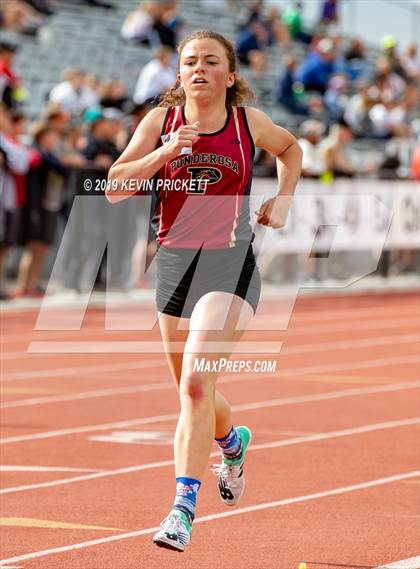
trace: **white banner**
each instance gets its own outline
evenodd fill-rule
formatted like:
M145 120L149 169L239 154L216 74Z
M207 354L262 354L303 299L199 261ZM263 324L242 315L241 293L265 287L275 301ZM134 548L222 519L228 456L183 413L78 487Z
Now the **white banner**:
M409 248L414 249L420 248L420 185L414 182L407 182L342 179L326 185L314 180L301 180L296 191L294 202L289 214L286 226L280 230L267 229L257 225L255 228L257 249L264 240L264 251L277 251L287 253L342 251ZM251 202L251 212L261 204L263 198L268 199L277 193L277 183L275 179L259 179L254 179Z

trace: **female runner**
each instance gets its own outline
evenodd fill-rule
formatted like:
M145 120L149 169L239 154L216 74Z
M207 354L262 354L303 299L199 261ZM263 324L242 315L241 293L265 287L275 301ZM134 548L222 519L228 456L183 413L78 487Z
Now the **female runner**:
M294 137L286 130L275 125L267 115L254 108L240 106L251 92L238 76L234 49L231 43L218 33L204 30L191 33L179 46L178 78L174 87L167 92L158 108L153 109L142 121L127 148L111 168L109 174L110 189L117 183L120 190L107 192L108 201L115 202L130 196L122 190L124 180L154 178L168 183L159 185L154 221L157 234L157 286L156 297L160 328L169 366L179 392L181 410L176 430L174 447L176 483L176 493L172 509L152 540L159 546L183 552L190 541L198 491L208 462L213 439L217 441L222 453L222 463L216 468L220 498L228 506L235 506L244 491L243 463L252 432L246 427L233 427L230 405L215 386L218 375L216 362L222 357L229 357L257 308L261 283L252 248L253 235L249 221L249 204L254 146L265 149L277 157L279 188L277 196L265 201L257 213L258 223L277 229L284 225L301 169L301 151ZM211 363L198 369L197 362L204 360Z

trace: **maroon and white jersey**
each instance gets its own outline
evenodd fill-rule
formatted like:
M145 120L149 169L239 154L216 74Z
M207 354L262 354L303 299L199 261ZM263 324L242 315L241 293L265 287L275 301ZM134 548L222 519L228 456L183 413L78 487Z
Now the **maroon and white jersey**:
M230 248L245 242L250 242L253 235L250 223L249 198L251 186L254 145L247 122L245 111L243 107L229 107L227 117L224 127L215 133L201 133L193 145L191 154L182 154L165 164L156 175L158 191L154 217L152 223L157 235L158 244L168 248L192 248L219 249ZM180 126L185 125L184 107L173 107L168 109L162 129L162 135L167 135L177 130Z

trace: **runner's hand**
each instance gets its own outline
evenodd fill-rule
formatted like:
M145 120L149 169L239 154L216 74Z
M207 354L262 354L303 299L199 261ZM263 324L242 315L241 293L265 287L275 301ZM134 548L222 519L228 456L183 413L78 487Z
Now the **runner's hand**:
M193 142L197 139L199 131L199 122L197 121L192 125L185 125L181 126L178 130L171 134L169 141L164 143L165 152L168 156L168 159L172 159L181 154L182 148L192 148Z
M260 209L254 212L258 215L257 223L277 229L283 228L286 223L287 217L293 200L293 196L277 196L266 201L261 205Z

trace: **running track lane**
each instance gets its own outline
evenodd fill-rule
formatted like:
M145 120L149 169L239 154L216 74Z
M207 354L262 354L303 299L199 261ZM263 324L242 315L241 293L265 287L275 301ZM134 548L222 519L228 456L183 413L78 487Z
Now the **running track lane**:
M251 454L247 465L248 491L241 507L320 492L357 483L393 475L397 464L406 472L415 467L416 427L405 427L401 429L357 435L336 441L328 440L305 445L274 449L268 454L262 450ZM173 492L171 476L157 476L155 472L145 471L139 474L75 484L71 487L61 487L2 497L3 511L13 511L13 517L26 517L55 520L116 528L126 531L138 529L138 518L142 521L141 527L154 527L157 514L161 517L166 513L158 499L159 508L152 507L150 495L166 496L169 501ZM413 520L406 515L416 515L415 500L417 485L399 485L383 486L381 492L370 499L370 490L363 491L359 500L348 502L346 496L336 504L337 497L328 497L328 520L332 512L340 512L342 524L335 524L334 538L324 550L312 549L319 556L323 550L322 561L330 560L325 555L345 555L346 559L369 560L362 556L363 547L343 551L341 534L348 535L349 527L363 529L364 543L370 543L370 555L377 555L373 562L378 564L390 558L378 556L381 550L397 559L415 544L418 535ZM17 541L12 552L35 551L45 548L45 542L50 547L67 544L71 535L76 543L92 537L92 532L64 531L39 530L28 537L28 530L5 528L3 535ZM259 536L259 543L267 549L286 521L274 510L258 513L258 524L265 524L265 537ZM200 515L204 516L222 510L215 495L214 480L208 475L200 497ZM328 535L331 541L330 524L319 524L319 515L326 515L324 510L319 511L318 503L300 504L297 514L301 520L313 515L318 521L313 527L314 536ZM83 569L108 569L103 563L111 559L105 545L87 554L92 563L84 562ZM150 547L149 541L143 538L126 544L132 559L143 559ZM214 531L221 530L218 539L212 535L211 542L217 552L222 546L226 529L224 520L218 522ZM81 565L62 564L53 558L38 563L41 568L63 567L79 569ZM292 562L294 549L288 538L283 561ZM237 518L241 533L248 526L251 513ZM365 500L378 517L368 516L362 525L361 520L365 515ZM258 557L253 557L250 549L245 548L246 558L260 561ZM115 558L109 568L119 567L119 561ZM396 531L390 548L389 534ZM276 569L278 565L263 565L269 569ZM184 567L201 567L194 562ZM381 527L381 536L377 535L378 522ZM26 533L25 549L22 551L23 538ZM401 487L407 499L401 500ZM241 564L248 569L258 566ZM405 441L404 449L401 444L402 433ZM140 507L129 508L137 502ZM285 465L279 473L279 464ZM135 563L124 567L137 567ZM145 494L148 500L142 504Z
M159 568L160 569L160 567L169 566L173 567L172 560L173 562L173 557L171 556L167 558L170 563L171 561L171 565L166 565L166 562L165 564L163 559L162 558L162 563L159 564ZM106 565L103 565L102 561L103 562L105 561L105 557L103 558L101 558L101 562L100 569L107 569ZM404 556L407 557L407 555L392 555L393 560L394 559L403 558ZM341 448L340 447L340 445L337 445L337 441L334 442L330 441L335 449ZM409 485L407 480L407 487L410 488L410 492L412 488L417 488L416 485L417 484L413 484ZM167 488L169 488L169 494L171 495L172 490L170 481L166 483L168 484ZM116 565L112 564L111 568L109 569L114 569L114 567L118 566L119 568L119 561L117 560L115 561ZM204 510L206 504L204 499L203 498L201 505L201 506ZM384 366L385 371L387 372L391 371L390 370L389 366ZM246 390L250 389L247 387L251 384L248 384L246 381L244 385L244 386ZM397 446L402 443L398 437L397 443L396 441L395 446ZM76 556L77 560L83 561L82 560L82 556L78 555ZM355 408L355 407L353 404L349 410L351 412L353 412ZM277 569L277 568L282 569L284 569L280 566L277 563L274 567ZM316 468L319 470L321 465L314 463ZM156 559L155 553L154 549L151 553L153 555L153 559ZM388 561L391 557L392 556L387 556L383 561ZM322 310L325 308L325 304L324 302L324 306L319 305L320 310ZM380 373L383 371L379 368L378 370L376 367L375 371ZM395 366L395 372L398 373L398 366ZM278 449L277 452L281 452L285 450L286 449ZM194 565L192 565L190 566L200 567L199 563ZM319 326L319 333L321 333L322 327L323 326ZM259 425L261 421L258 420L258 417L255 417L256 421L258 421L258 423ZM229 519L234 520L234 518L224 518L223 521ZM209 526L212 524L214 524L217 522L208 522ZM377 438L377 434L373 435L374 434L369 435L370 436L375 436L373 437ZM299 465L302 461L302 459L298 459L298 460ZM153 513L153 519L155 519L155 512L151 512ZM322 444L324 445L328 443L325 440ZM51 565L51 567L57 567L58 565L54 564L56 565ZM66 564L62 566L67 568L66 569L69 567ZM78 564L76 565L78 569L80 568L80 564ZM194 536L194 544L196 541L196 536ZM253 569L255 568L252 566L251 565L249 569ZM283 415L285 408L281 410ZM99 569L97 564L95 567L95 569ZM294 460L297 460L294 457L292 460L292 464ZM91 553L88 554L86 550L86 555L91 555ZM384 453L386 455L388 454L386 450ZM329 500L333 498L331 498L326 498L326 500ZM127 554L130 554L130 550L128 550ZM271 567L269 565L267 569L271 569ZM391 438L393 437L388 437L389 440L393 439ZM266 416L267 415L267 411L264 412ZM393 510L392 515L396 514L395 513ZM73 508L71 511L75 512L74 511L74 506ZM243 564L240 566L244 566L246 567L247 566ZM368 370L369 372L370 374L372 370ZM259 514L263 514L263 512L259 512ZM235 523L233 527L237 527ZM247 559L249 560L250 558L248 555ZM299 560L302 560L301 556L300 558L299 556ZM378 562L382 563L382 560L382 559ZM45 567L49 567L49 565L45 565ZM66 537L67 536L70 534L66 533ZM98 402L91 402L94 404ZM258 452L254 454L256 455L255 456L259 453ZM276 464L278 464L278 460L277 459ZM403 482L399 483L397 484L403 484ZM357 453L351 453L354 455ZM44 492L44 490L43 490L39 492ZM42 494L38 494L39 497ZM121 555L121 549L120 551L120 557ZM97 560L97 558L95 557L93 558ZM260 569L258 566L256 569ZM242 516L238 516L241 518L242 518ZM137 567L138 565L136 564L135 566ZM41 565L36 565L38 567ZM368 409L368 406L365 407ZM364 436L368 436L368 435L363 435ZM351 474L351 471L348 473ZM44 532L43 535L46 535ZM91 535L87 536L90 537L91 537ZM151 563L150 566L153 566ZM34 565L33 565L34 568L36 566ZM310 566L309 569L312 569ZM365 369L365 373L366 375L366 371ZM252 390L251 388L251 392L252 394ZM277 394L274 396L278 396ZM137 480L137 476L138 476L137 474L136 478ZM251 514L247 514L245 515L249 515ZM220 523L220 521L216 523ZM26 563L25 561L25 565L26 567ZM310 358L312 355L311 353ZM28 493L27 496L25 497L28 497ZM347 403L347 401L344 402ZM20 445L21 444L17 445L20 446ZM199 527L199 526L200 525L196 526ZM225 565L222 566L225 567ZM386 436L387 432L385 435ZM340 443L341 445L341 440ZM292 495L294 494L289 494ZM129 566L128 564L127 567Z

